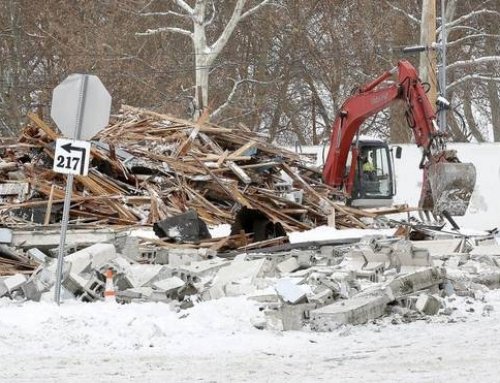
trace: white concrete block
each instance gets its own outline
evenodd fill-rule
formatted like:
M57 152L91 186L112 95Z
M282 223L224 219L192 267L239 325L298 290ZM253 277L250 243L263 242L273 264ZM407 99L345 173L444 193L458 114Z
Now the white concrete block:
M155 278L162 269L163 265L143 264L137 264L133 265L130 265L130 273L128 276L128 278L135 288L145 286L154 278Z
M98 270L103 264L109 262L117 257L115 246L112 244L103 243L99 243L92 246L86 249L87 251L91 253L92 261L91 265L92 269Z
M271 287L261 290L255 292L247 297L247 299L248 299L263 303L278 303L279 301L279 297L275 289Z
M288 279L279 279L275 286L276 291L281 298L286 302L294 304L298 303L306 298L306 291L299 285L297 285Z
M26 253L30 258L41 264L45 263L47 259L47 255L38 249L36 248L31 248L33 249L29 249Z
M172 290L175 290L185 285L184 281L177 277L172 277L170 278L164 279L153 283L153 287L163 291L168 292Z
M220 269L217 273L214 279L214 283L222 285L225 285L231 282L236 282L246 280L251 284L257 278L261 277L268 261L264 259L257 259L259 260L245 261L235 261L231 262L225 267Z
M299 264L296 258L295 257L291 257L277 264L277 268L280 273L285 274L290 273L300 268Z
M436 315L439 311L441 304L440 299L432 295L426 294L420 294L415 304L415 308L420 312L429 315Z
M435 257L437 258L443 255L450 254L458 251L459 247L461 243L461 239L448 239L444 240L433 240L411 241L415 248L426 249L429 251L431 257Z
M224 259L218 258L214 258L207 260L190 263L192 264L179 266L175 274L185 281L191 281L196 283L200 281L203 277L210 277L216 274L222 268L229 266L232 263Z
M115 248L113 244L103 243L97 243L93 245L71 254L65 257L65 261L70 262L71 264L71 272L78 274L88 271L89 268L98 269L103 263L108 262L117 257Z
M336 328L340 324L362 324L384 315L386 306L390 302L390 298L382 292L369 295L358 295L352 298L335 302L333 304L314 310L310 312L311 320L311 328L315 331L331 331Z
M433 267L424 269L408 274L396 278L384 286L390 288L395 298L398 298L404 295L416 292L438 284L443 281L443 270Z
M23 285L27 280L26 276L22 274L15 274L15 275L8 277L4 279L4 283L10 293Z
M4 296L5 295L9 292L7 286L6 286L3 278L0 278L0 297Z
M256 291L256 287L250 284L230 283L229 283L224 286L225 295L229 297L239 296L252 294Z
M470 253L471 256L479 256L483 255L496 256L500 256L500 245L482 245L480 246L476 246Z

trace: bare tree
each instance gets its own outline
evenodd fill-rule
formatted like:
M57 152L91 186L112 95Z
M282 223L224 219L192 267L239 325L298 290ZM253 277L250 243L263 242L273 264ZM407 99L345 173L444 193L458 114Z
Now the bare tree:
M260 0L247 9L244 7L251 1L245 0L237 0L235 4L230 18L219 35L210 43L206 32L216 18L217 10L213 1L205 0L196 0L194 6L183 0L172 0L177 9L159 12L153 11L149 12L145 10L140 14L144 16L169 16L190 22L191 28L164 26L146 30L137 35L148 36L166 32L187 36L192 41L195 57L195 65L196 79L194 105L194 118L198 118L209 102L208 94L209 88L209 75L215 60L220 54L233 33L238 23L256 12L271 1L269 0ZM234 86L236 87L242 82L235 82Z

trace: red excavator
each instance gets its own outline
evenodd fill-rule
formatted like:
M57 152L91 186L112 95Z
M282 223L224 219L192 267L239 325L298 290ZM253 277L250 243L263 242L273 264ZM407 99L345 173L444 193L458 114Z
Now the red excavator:
M323 177L326 184L339 188L346 193L348 204L359 207L370 207L391 206L395 191L394 169L392 152L385 141L360 137L359 130L365 120L397 101L402 101L406 107L405 113L407 122L413 133L416 145L422 149L422 159L419 165L423 172L423 179L419 207L424 211L446 216L461 216L465 214L475 185L476 174L474 166L470 163L461 163L458 159L455 151L446 149L445 135L437 126L435 113L416 70L408 61L401 60L396 67L386 72L376 79L359 88L341 107L333 124L328 155L323 170ZM396 149L396 157L401 158L401 148ZM398 79L390 83L386 82L394 75Z

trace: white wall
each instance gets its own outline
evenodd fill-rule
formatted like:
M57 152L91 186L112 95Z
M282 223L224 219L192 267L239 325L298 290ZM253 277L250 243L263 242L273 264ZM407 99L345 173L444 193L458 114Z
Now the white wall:
M475 165L477 174L476 185L466 215L462 217L456 217L457 224L462 227L476 229L491 229L500 226L500 144L448 144L448 148L457 150L459 159L463 162L470 162ZM414 145L401 145L403 149L402 159L395 159L396 176L398 191L394 200L396 204L405 203L415 207L418 203L422 174L418 167L421 157L421 150Z

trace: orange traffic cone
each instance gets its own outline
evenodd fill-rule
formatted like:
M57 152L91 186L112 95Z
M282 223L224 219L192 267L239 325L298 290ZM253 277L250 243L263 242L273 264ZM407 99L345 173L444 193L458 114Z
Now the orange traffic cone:
M106 277L106 282L105 286L104 297L106 302L116 302L116 293L114 288L113 279L113 271L110 267L105 273Z

